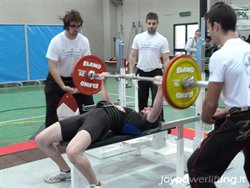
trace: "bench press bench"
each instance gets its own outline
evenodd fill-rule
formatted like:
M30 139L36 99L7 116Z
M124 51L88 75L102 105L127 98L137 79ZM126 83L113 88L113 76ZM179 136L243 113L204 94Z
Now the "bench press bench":
M184 177L184 146L183 129L184 125L190 123L198 121L200 121L200 116L194 116L190 117L184 118L183 119L166 122L160 125L159 127L145 131L142 135L138 136L126 135L115 135L111 132L109 132L103 137L98 141L90 145L88 149L92 149L117 143L129 140L134 139L145 136L147 136L159 133L163 133L169 129L176 128L177 128L178 132L176 140L176 145L177 149L176 158L177 161L176 166L176 178ZM71 187L74 188L79 188L80 186L80 181L82 178L77 169L72 165L71 166Z
M142 134L138 136L130 135L117 135L110 131L104 136L96 142L91 144L87 149L89 154L90 149L99 148L102 150L104 146L106 146L122 142L122 144L127 144L132 147L137 149L138 152L142 145L143 146L150 144L155 142L157 144L162 145L162 142L166 145L166 140L164 136L166 136L165 131L172 128L176 127L178 131L177 138L176 158L178 162L176 164L176 177L183 177L184 173L184 151L183 132L183 128L184 124L191 123L191 122L200 121L200 116L195 116L186 118L163 123L156 128L147 130ZM77 170L72 164L71 167L71 188L79 188L79 182L82 177ZM91 105L89 106L83 106L83 110L87 112L89 110L96 107L96 105ZM136 139L145 136L153 135L152 139L147 137L146 136L147 140ZM135 143L127 142L126 141L135 139ZM112 155L108 155L111 157L114 153L112 149ZM119 145L117 148L121 147L124 145ZM69 100L70 96L67 96ZM123 153L123 151L119 153L119 154Z

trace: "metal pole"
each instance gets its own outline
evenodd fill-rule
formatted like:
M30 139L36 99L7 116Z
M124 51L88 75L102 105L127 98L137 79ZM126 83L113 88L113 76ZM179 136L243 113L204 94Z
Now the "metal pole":
M184 127L185 126L181 125L177 127L178 134L177 137L177 154L176 158L177 156L176 171L176 177L183 177L184 175L184 168L185 170L184 165L185 167L184 160L185 160L184 157L184 137L183 139L184 135Z
M119 100L120 104L119 105L123 106L127 106L126 103L126 80L124 79L120 79L119 82ZM125 75L125 67L121 68L120 69L120 73L122 76Z
M118 48L119 49L118 51L116 62L118 66L117 68L119 68L117 72L121 74L120 75L124 76L126 73L124 62L124 43L123 41L119 39ZM124 79L120 79L119 82L119 97L120 105L122 106L126 106L126 80Z
M195 137L193 139L193 149L195 150L200 144L204 138L204 126L205 126L204 122L200 119L199 121L195 122ZM203 102L205 98L206 93L205 92L205 88L201 88L200 91L199 95L196 101L195 110L196 115L200 116L202 114L202 110ZM204 71L202 74L201 72L202 80L205 80L205 76Z
M25 31L24 29L25 33L25 45L26 59L26 66L27 76L27 80L30 80L30 69L29 54L29 50L28 35L28 29L27 27L29 26L25 25L24 26Z
M138 87L139 89L138 85L138 81L137 80L133 80L132 82L134 87L134 99L135 97L134 103L134 107L135 111L139 112L138 97Z

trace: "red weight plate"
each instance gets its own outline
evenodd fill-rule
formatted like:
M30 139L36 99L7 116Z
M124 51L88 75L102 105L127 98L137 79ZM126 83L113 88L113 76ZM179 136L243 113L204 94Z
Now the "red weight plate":
M98 57L94 55L87 55L83 57L81 57L76 63L73 72L73 81L75 85L75 86L79 91L80 92L86 95L92 95L98 93L101 89L101 81L99 78L95 77L94 79L90 79L88 76L89 72L92 71L96 74L100 74L104 72L106 72L106 68L104 62Z

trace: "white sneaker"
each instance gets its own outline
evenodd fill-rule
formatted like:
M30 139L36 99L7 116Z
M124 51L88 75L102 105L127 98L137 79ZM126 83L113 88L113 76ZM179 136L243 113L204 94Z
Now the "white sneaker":
M91 184L90 186L89 184L89 188L104 188L100 185Z
M44 181L47 183L56 183L66 181L70 181L71 179L71 173L69 172L59 172L52 175L48 176L47 175L44 179Z

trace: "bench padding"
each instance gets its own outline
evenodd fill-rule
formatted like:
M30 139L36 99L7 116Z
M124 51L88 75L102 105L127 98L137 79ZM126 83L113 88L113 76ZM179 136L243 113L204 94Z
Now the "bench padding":
M104 146L128 140L137 138L148 135L160 132L166 130L160 130L160 128L153 128L155 129L150 129L146 131L142 132L144 133L138 136L132 135L118 135L110 131L104 136L99 140L91 144L88 148L89 149L91 149Z

